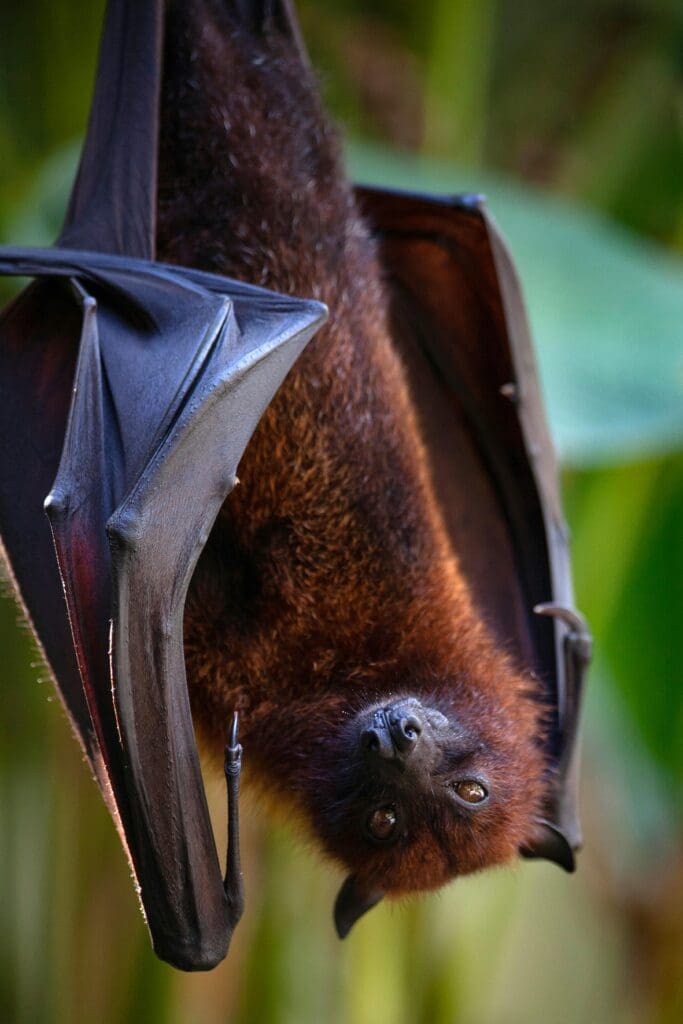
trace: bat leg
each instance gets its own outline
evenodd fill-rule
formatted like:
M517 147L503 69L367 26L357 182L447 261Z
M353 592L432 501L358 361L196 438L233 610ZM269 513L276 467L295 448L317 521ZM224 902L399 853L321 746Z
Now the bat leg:
M242 748L238 741L238 712L234 711L229 742L225 749L225 769L228 805L228 845L224 886L229 909L230 923L234 929L243 914L245 900L243 878L241 867L239 835L239 792L241 769Z

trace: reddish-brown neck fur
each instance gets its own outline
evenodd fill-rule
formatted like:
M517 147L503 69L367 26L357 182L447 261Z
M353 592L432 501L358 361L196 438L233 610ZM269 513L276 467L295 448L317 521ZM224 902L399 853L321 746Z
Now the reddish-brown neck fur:
M195 718L208 744L222 750L232 710L239 709L246 764L266 788L288 798L310 819L311 793L328 769L338 727L366 703L398 693L424 694L447 704L513 761L503 825L490 830L488 850L478 839L476 854L461 857L462 870L510 858L524 839L540 796L541 757L533 738L538 726L535 704L522 695L527 684L513 673L478 621L445 534L428 478L426 459L401 368L387 328L386 300L373 244L356 210L350 187L340 169L337 138L320 111L315 86L286 40L262 41L234 29L219 5L204 0L169 18L159 210L159 258L208 269L290 294L321 299L330 307L330 322L312 341L265 414L239 467L240 483L221 513L191 587L186 614L186 661ZM422 888L444 881L441 863L417 844L394 888L407 888L411 872L420 871Z

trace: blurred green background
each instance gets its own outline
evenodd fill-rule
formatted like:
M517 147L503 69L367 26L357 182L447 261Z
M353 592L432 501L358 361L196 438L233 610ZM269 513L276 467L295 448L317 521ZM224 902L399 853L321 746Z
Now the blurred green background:
M678 0L300 0L304 31L331 109L348 130L350 166L359 179L444 191L484 191L509 241L523 277L554 434L564 464L566 505L572 530L577 598L594 629L597 653L586 706L582 805L587 844L575 877L539 863L461 881L441 893L402 907L380 907L362 921L343 945L332 935L331 906L339 878L281 827L269 827L252 808L246 834L248 908L227 962L208 976L185 976L156 961L149 947L119 843L48 681L10 599L0 601L0 1021L10 1024L136 1022L274 1024L580 1024L679 1024L683 1016L683 351L683 10ZM103 4L78 0L26 0L0 4L0 240L48 243L56 234L88 106ZM208 773L218 836L224 835L222 780Z

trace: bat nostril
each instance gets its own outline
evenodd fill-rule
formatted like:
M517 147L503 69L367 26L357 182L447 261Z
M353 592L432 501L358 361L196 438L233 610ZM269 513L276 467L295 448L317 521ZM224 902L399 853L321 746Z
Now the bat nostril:
M394 743L389 729L385 723L380 723L364 728L360 735L360 746L362 751L374 758L390 759L394 757Z
M414 714L401 719L399 725L401 731L406 739L412 743L416 742L422 731L422 723Z
M406 714L404 708L389 709L387 717L392 738L399 751L403 753L408 753L414 749L424 728L424 724L421 718L414 712Z
M375 753L379 751L380 747L380 740L377 731L373 728L366 728L361 734L361 745L364 750Z

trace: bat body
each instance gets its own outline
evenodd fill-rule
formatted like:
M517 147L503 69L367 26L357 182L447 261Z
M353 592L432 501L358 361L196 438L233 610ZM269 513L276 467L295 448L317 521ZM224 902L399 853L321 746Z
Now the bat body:
M298 360L258 426L239 469L240 485L225 504L202 558L185 609L186 662L194 710L206 736L222 750L233 707L240 711L242 741L262 786L312 826L327 850L346 863L364 890L400 892L439 885L453 875L513 858L532 834L543 791L543 753L538 741L541 710L533 684L518 673L484 630L450 546L429 479L427 458L398 353L390 336L388 302L374 245L342 170L337 138L319 109L314 83L291 42L251 34L215 5L197 3L171 21L165 64L171 70L164 102L158 251L168 260L215 271L293 295L313 296L327 303L331 317ZM413 697L443 712L450 724L439 737L444 757L416 775L415 790L404 797L404 836L392 847L367 840L364 825L376 806L397 801L391 769L404 772L399 758L377 780L359 764L357 781L348 770L359 757L353 721L363 721L365 708ZM467 774L488 779L489 806L469 813L450 792Z
M0 252L0 270L43 278L10 308L1 325L0 386L20 404L46 395L51 420L22 427L23 450L42 454L27 483L9 477L0 496L0 527L20 591L129 853L158 953L182 967L209 967L222 957L242 907L237 815L240 758L235 711L249 779L301 822L348 874L334 909L339 935L383 896L434 888L461 874L526 855L550 857L571 870L579 836L574 807L574 734L589 639L573 611L552 451L543 422L514 273L477 200L452 203L352 188L342 169L337 137L323 113L288 3L209 0L131 5L113 0L109 9L93 117L64 232L55 250ZM225 882L221 886L194 747L187 692L198 729L209 749L227 749L231 836ZM49 493L47 505L58 562L35 584L31 564L47 558L50 537L37 505ZM106 98L119 66L129 73L116 104ZM62 651L70 627L75 659ZM32 513L19 525L19 498Z

